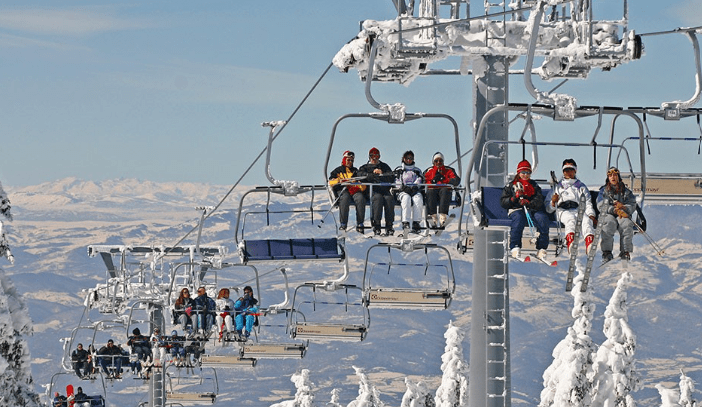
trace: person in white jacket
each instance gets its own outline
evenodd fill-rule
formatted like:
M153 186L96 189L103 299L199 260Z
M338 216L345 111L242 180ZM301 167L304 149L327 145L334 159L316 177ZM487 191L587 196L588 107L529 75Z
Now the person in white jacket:
M575 160L569 158L564 160L562 164L563 178L558 182L547 196L546 210L550 213L556 212L557 219L565 225L565 236L568 253L574 239L577 220L579 202L581 196L585 196L586 205L581 230L581 236L584 236L587 254L594 237L594 230L597 220L588 187L576 177L577 167Z
M227 340L232 330L233 323L232 320L232 315L234 312L235 305L234 301L229 298L230 292L229 288L222 288L219 292L216 301L217 310L216 317L216 325L218 329L220 339L225 335Z

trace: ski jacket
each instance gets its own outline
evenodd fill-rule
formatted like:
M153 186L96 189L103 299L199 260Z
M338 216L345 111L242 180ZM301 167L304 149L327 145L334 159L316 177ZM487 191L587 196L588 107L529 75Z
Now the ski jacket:
M77 350L79 349L77 349L72 352L71 359L74 362L86 362L88 359L89 353L84 349Z
M205 294L195 297L194 305L194 309L203 315L210 313L214 313L216 310L216 304L214 300L210 298Z
M230 314L234 312L235 307L235 303L231 299L222 297L216 300L217 311L220 313Z
M239 313L244 312L254 314L258 312L258 308L257 305L258 301L253 297L240 297L235 303L235 310Z
M508 210L508 214L521 209L525 206L530 210L535 212L544 211L544 197L540 187L534 180L529 179L529 183L533 188L534 191L532 195L525 195L525 198L528 202L524 205L520 204L520 199L517 199L516 192L521 188L517 181L512 181L505 185L500 199L500 203L502 207Z
M366 182L374 184L383 183L393 183L395 179L392 169L385 163L380 160L377 164L367 163L361 166L358 171L360 176L366 176ZM376 186L374 185L372 189L374 194L375 193L389 194L390 190L390 186ZM376 174L373 172L377 169L381 170L382 174Z
M606 184L600 188L597 199L597 205L600 212L612 215L616 217L615 206L615 202L619 202L624 205L622 209L630 216L636 211L636 199L631 190L628 189L623 182L619 182L615 188L610 184Z
M413 165L407 165L403 163L394 170L396 188L401 192L404 192L412 196L421 190L419 184L425 183L421 169Z
M114 345L111 347L107 346L102 346L98 352L98 355L103 356L119 356L123 355L121 350L118 346Z
M74 401L77 403L88 401L89 401L89 399L87 395L84 392L80 391L74 394Z
M150 342L149 338L145 336L140 334L141 335L134 335L129 337L127 343L128 346L132 347L132 349L136 346L141 346L150 347Z
M546 211L552 213L558 209L559 213L565 210L578 210L580 198L584 196L586 200L585 216L595 216L595 211L593 206L590 192L587 186L578 179L568 179L562 178L546 196L545 203ZM554 193L559 196L555 206L551 204L551 199Z
M336 198L340 194L344 187L340 183L344 180L360 176L359 175L359 170L354 167L347 167L342 165L331 171L329 178L329 185L332 186L332 190ZM362 192L366 190L366 185L348 185L347 188L351 196L358 192Z
M193 299L188 297L182 297L182 303L181 303L177 300L174 306L174 317L177 321L177 317L181 315L186 313L186 310L191 309L193 308L195 304Z
M445 166L433 166L424 171L424 179L427 184L433 184L438 186L443 185L449 185L458 186L460 182L460 178L452 167ZM437 188L435 187L429 186L428 189Z

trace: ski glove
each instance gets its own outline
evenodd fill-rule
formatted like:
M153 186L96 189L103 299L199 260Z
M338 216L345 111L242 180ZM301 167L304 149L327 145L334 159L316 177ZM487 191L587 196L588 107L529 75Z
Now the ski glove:
M597 217L596 217L593 215L592 215L587 216L591 219L593 226L593 227L597 227L598 221Z
M627 218L630 216L622 209L615 209L615 213L621 218Z
M551 206L555 207L558 201L559 197L560 196L556 193L554 193L551 199Z
M530 202L529 200L524 198L520 198L519 201L520 206L527 206Z
M442 182L444 180L444 176L439 172L437 172L432 179L432 183L435 184Z

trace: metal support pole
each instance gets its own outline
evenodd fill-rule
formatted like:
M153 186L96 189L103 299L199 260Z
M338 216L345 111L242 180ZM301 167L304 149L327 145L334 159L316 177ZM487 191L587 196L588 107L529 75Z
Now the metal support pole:
M477 229L475 235L472 307L470 345L470 407L511 407L511 392L509 324L508 264L504 262L507 236L507 232L502 230ZM473 87L474 111L474 123L480 123L485 114L494 106L508 103L508 77L509 63L507 58L486 55L485 61L488 68L485 75L475 80ZM479 176L483 186L504 186L507 169L507 145L496 143L488 145L486 161ZM490 140L508 141L508 111L490 116L485 130L487 134L486 138L474 137L474 140L484 140L478 145L473 148L482 151L484 142ZM477 161L473 170L479 169Z

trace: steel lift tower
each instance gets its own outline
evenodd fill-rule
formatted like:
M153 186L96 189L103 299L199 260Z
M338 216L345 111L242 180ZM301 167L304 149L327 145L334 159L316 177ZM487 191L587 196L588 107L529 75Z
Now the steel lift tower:
M337 53L333 63L343 72L355 68L369 89L371 81L395 82L407 85L421 75L473 75L473 129L484 128L485 134L474 134L474 155L482 156L483 166L477 158L465 179L478 178L482 186L502 187L506 181L508 157L506 145L498 142L508 140L508 109L488 115L491 109L509 104L509 74L523 74L524 86L538 104L553 107L554 120L574 120L578 114L574 97L536 90L532 82L532 75L537 74L543 79L586 78L592 69L608 70L641 56L642 46L640 39L628 27L628 0L621 1L622 18L615 20L594 20L591 0L506 0L501 2L479 1L478 14L471 14L470 0L392 0L398 12L397 19L386 21L365 21L357 37ZM470 338L470 406L475 407L506 407L511 405L508 263L506 249L507 231L486 227L476 230L473 254L472 320ZM455 69L431 69L430 64L454 56L461 57L461 66ZM389 112L404 110L395 105L373 106ZM533 67L536 57L543 62L539 67ZM510 70L519 63L524 65L522 70Z

